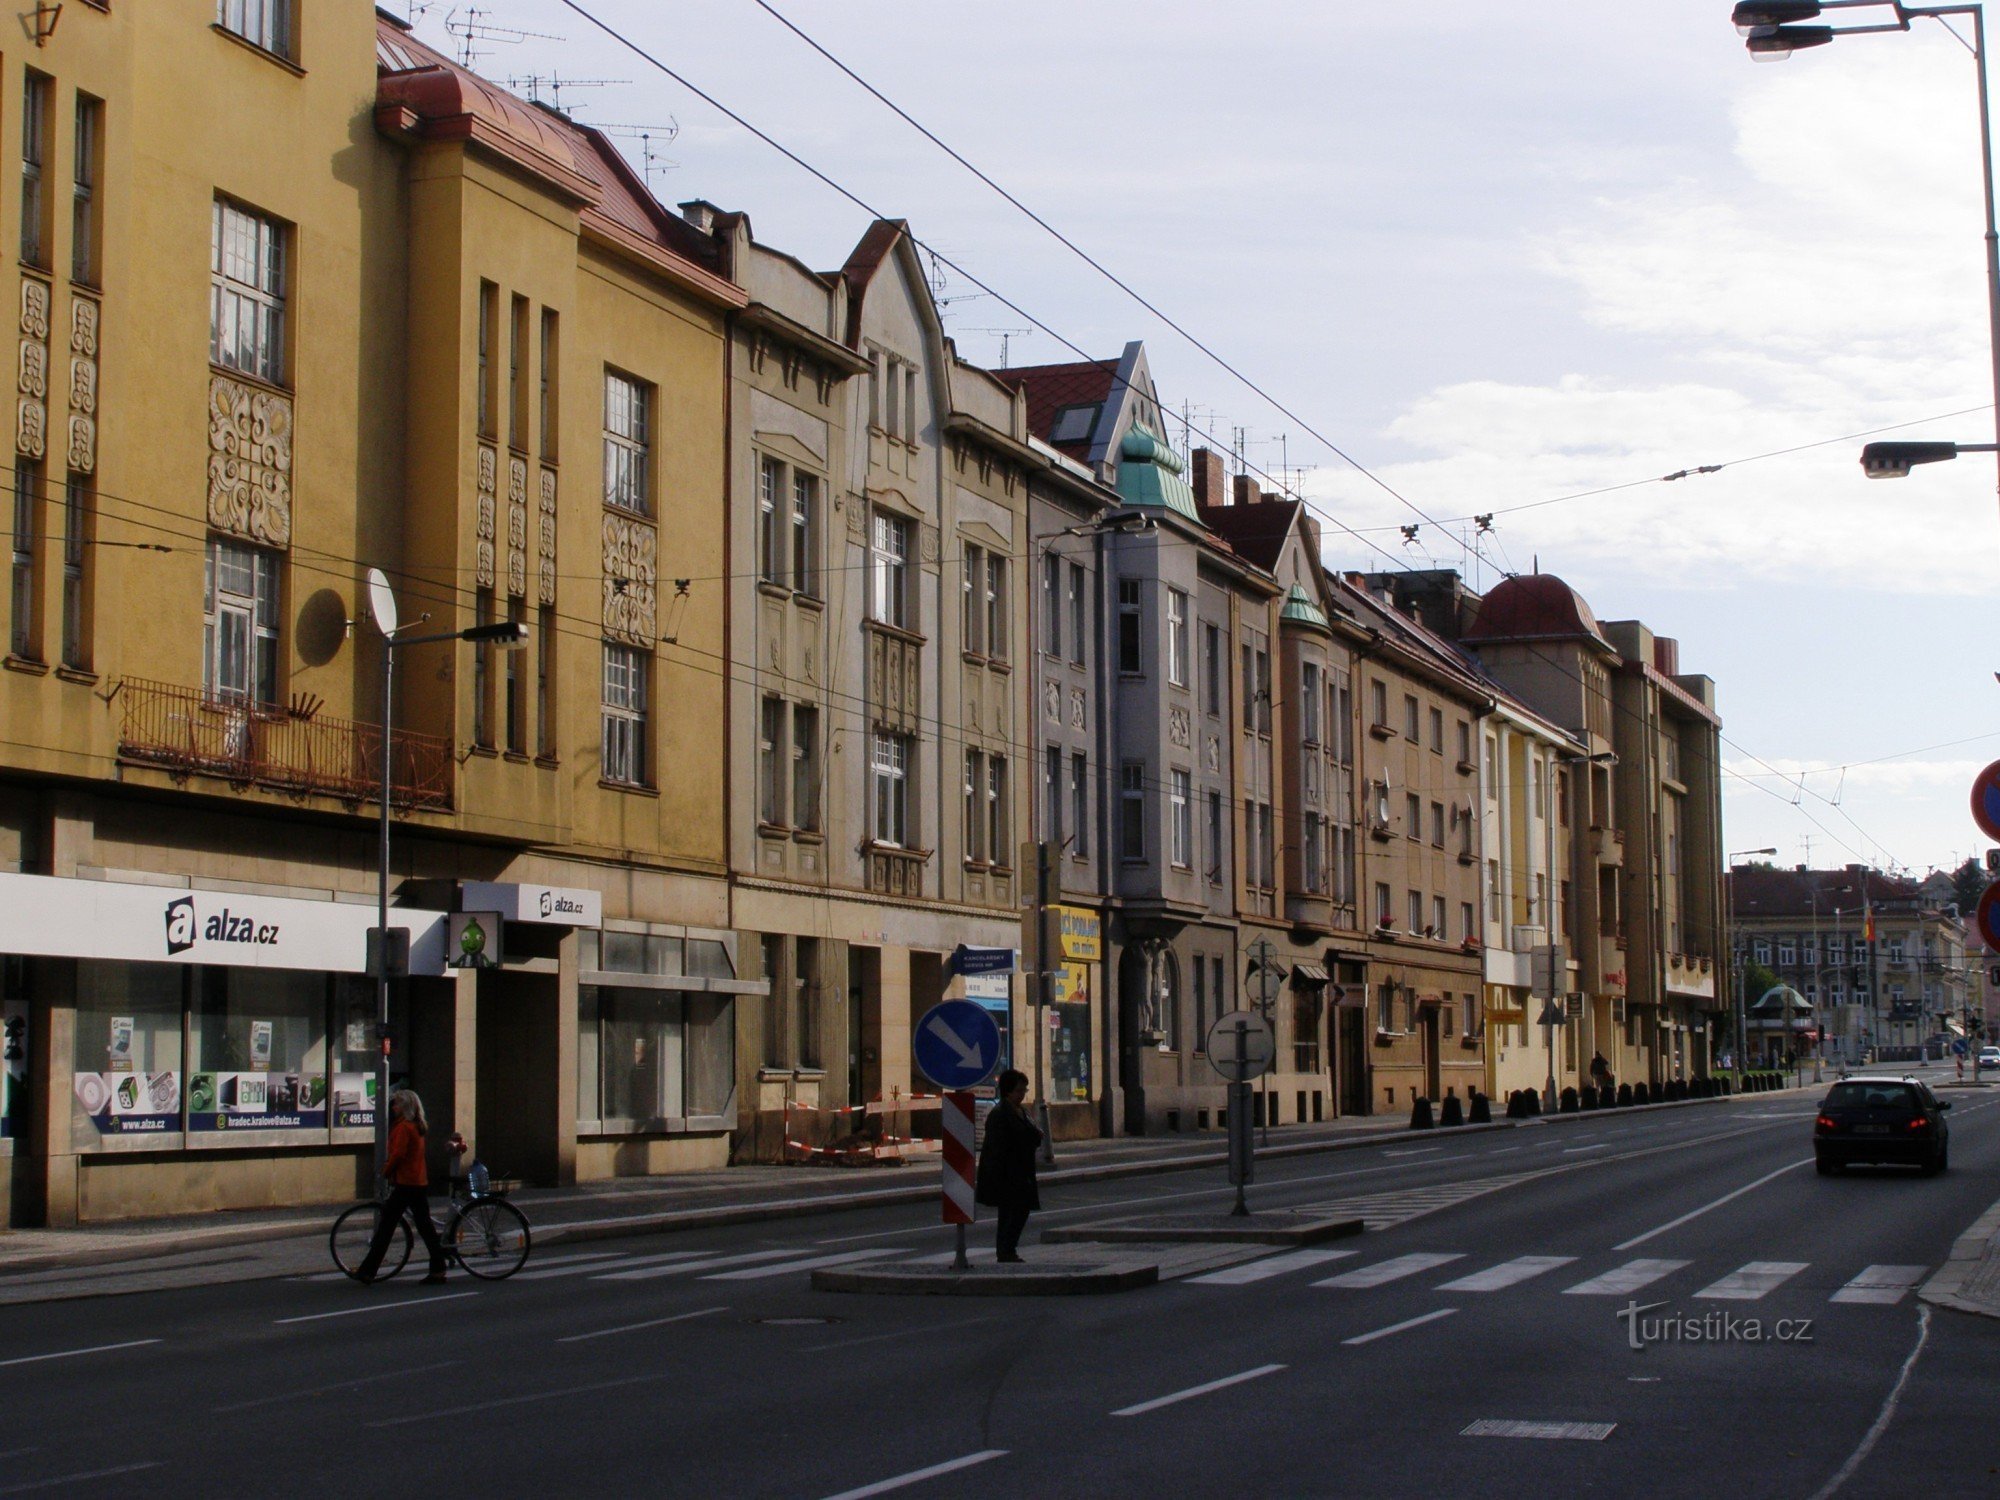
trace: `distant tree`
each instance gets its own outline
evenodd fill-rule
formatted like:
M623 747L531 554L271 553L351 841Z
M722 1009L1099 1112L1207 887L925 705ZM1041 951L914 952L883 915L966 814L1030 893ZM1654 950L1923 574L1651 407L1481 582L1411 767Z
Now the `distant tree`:
M1751 961L1744 966L1744 1004L1752 1006L1773 988L1781 983L1779 976L1766 965Z
M1981 864L1969 856L1951 875L1954 891L1954 897L1961 915L1969 918L1988 884L1988 878Z

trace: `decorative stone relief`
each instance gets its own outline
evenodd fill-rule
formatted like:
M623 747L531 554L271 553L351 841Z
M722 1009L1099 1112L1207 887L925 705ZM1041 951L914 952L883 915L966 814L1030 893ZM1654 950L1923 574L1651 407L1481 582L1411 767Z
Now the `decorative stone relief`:
M1085 697L1082 689L1072 689L1070 716L1072 727L1080 730L1086 728L1086 718Z
M1220 741L1217 736L1211 735L1205 738L1204 763L1209 772L1220 773Z
M928 522L920 524L920 552L921 560L924 564L934 566L940 562L941 542L939 528Z
M477 448L476 467L476 585L483 588L494 588L496 575L497 455L492 447L482 444Z
M208 520L213 527L247 539L279 547L288 546L292 530L292 401L287 395L245 383L220 373L212 373L209 412L211 452L208 469Z
M556 516L557 476L554 470L545 468L540 471L538 564L539 570L539 603L554 606L556 593Z
M33 458L42 458L46 452L48 347L50 291L47 285L31 277L24 277L21 284L20 342L18 368L17 451Z
M866 546L867 540L867 506L859 497L849 496L844 505L847 532L849 540Z
M510 454L507 502L508 532L508 590L511 597L525 597L527 568L526 538L527 534L527 466L525 458Z
M1060 723L1062 718L1062 693L1060 684L1055 680L1046 681L1043 695L1045 716L1051 722Z
M71 470L88 473L96 469L98 352L100 313L98 304L88 297L76 296L72 302L68 453L68 465Z
M801 675L807 682L817 682L816 659L815 646L810 642L806 642L801 649Z
M1168 736L1170 743L1183 748L1189 747L1191 743L1191 722L1189 713L1185 708L1175 707L1169 709Z
M602 529L603 603L603 629L612 637L649 648L656 644L656 563L657 541L654 527L641 519L605 512Z

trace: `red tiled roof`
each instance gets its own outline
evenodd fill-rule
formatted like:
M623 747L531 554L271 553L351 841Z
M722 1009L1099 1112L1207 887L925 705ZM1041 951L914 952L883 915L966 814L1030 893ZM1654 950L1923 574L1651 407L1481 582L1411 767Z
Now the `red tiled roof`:
M1229 542L1235 551L1253 565L1267 572L1274 570L1288 534L1303 503L1295 500L1267 499L1253 504L1197 507L1201 521Z
M991 372L997 379L1026 393L1028 402L1028 431L1044 441L1049 441L1059 411L1082 404L1102 407L1113 391L1119 360L1109 360L1011 368ZM1090 448L1088 442L1067 442L1051 444L1073 458L1086 459Z
M1865 902L1878 910L1912 908L1921 904L1921 891L1915 882L1878 871L1780 869L1762 865L1735 866L1730 875L1730 904L1735 917L1810 917L1816 909L1822 921L1830 921L1835 908L1847 914L1861 908Z
M1555 575L1533 574L1507 578L1484 596L1473 624L1463 633L1466 642L1559 638L1586 636L1603 643L1603 635L1586 601L1572 588Z

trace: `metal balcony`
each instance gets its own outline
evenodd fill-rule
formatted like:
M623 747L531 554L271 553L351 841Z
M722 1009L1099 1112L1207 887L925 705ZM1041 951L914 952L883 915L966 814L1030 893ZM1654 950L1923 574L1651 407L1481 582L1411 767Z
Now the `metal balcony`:
M211 776L241 787L255 786L297 794L322 794L352 803L378 800L381 774L381 726L339 719L297 704L290 708L217 700L197 689L127 677L117 686L122 715L117 752L120 762L159 767L176 777ZM442 809L451 807L454 763L448 738L398 730L394 736L391 803L404 808Z

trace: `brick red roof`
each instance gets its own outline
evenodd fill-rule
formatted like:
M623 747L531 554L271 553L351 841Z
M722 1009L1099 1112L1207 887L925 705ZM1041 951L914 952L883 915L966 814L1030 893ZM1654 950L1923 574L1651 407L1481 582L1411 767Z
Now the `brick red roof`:
M1060 410L1084 404L1102 408L1113 389L1120 361L1109 360L1011 368L991 372L997 379L1026 393L1028 404L1028 431L1073 458L1087 460L1089 452L1089 442L1054 443L1050 436Z
M1475 619L1462 638L1468 643L1586 636L1604 644L1602 633L1586 601L1556 575L1532 574L1507 578L1484 596Z
M1285 541L1302 506L1300 501L1268 498L1253 504L1201 505L1197 507L1201 521L1229 542L1233 550L1253 565L1269 573L1275 569Z
M1878 911L1915 909L1922 905L1922 893L1915 882L1874 870L1816 870L1782 869L1764 865L1735 866L1730 875L1730 904L1735 917L1810 917L1816 909L1821 920L1829 922L1835 909L1850 913L1862 907L1864 899Z

